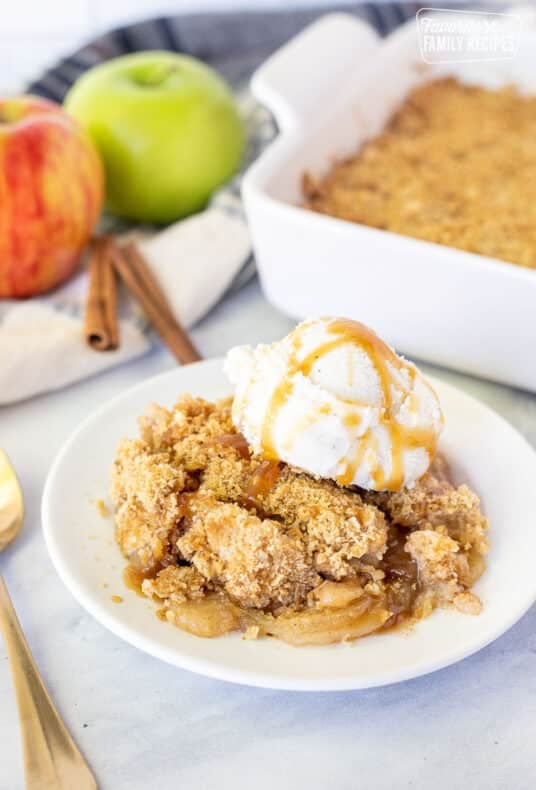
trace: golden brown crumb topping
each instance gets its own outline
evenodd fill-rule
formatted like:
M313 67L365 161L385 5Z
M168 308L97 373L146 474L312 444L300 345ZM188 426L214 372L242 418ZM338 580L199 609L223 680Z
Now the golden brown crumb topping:
M183 603L188 600L194 600L203 598L206 592L212 588L205 577L200 574L194 567L171 565L162 569L157 577L144 580L142 584L142 591L147 595L169 600L176 603Z
M230 598L241 606L263 608L302 603L308 591L320 582L318 575L307 559L300 534L291 535L282 530L279 523L271 519L262 519L236 504L226 502L222 503L209 494L199 493L191 496L188 526L184 534L178 541L178 547L183 557L191 562L203 577L221 585Z
M232 426L229 399L213 404L186 396L170 411L154 405L140 421L141 439L123 440L112 471L112 497L116 510L116 537L121 550L142 581L143 593L161 603L160 615L180 627L205 637L240 628L251 637L270 633L295 644L321 643L359 637L373 630L406 621L438 605L454 605L465 612L477 612L481 603L469 589L484 569L482 556L487 550L486 527L476 495L465 486L455 487L450 483L447 467L439 460L413 489L376 493L344 488L330 481L315 479L290 467L251 456L244 441Z
M481 554L486 554L489 548L486 536L487 528L487 521L480 511L478 496L465 484L456 488L449 482L450 474L445 459L438 456L430 469L411 489L404 489L394 492L366 492L366 500L382 509L395 525L416 529L433 529L445 532L457 541L464 550L474 549Z
M357 155L340 162L321 181L305 175L304 181L305 205L312 210L362 224L466 250L536 269L536 144L533 139L536 116L536 98L521 95L512 87L492 91L447 78L427 83L416 88L394 115L383 134L365 144Z
M318 480L280 464L279 472L270 489L265 494L257 495L257 508L276 517L286 530L298 535L313 566L326 575L337 579L353 575L356 571L351 561L369 554L380 559L385 549L386 523L383 514L377 508L364 503L357 491L342 489L330 481ZM216 452L208 461L201 482L200 490L209 490L222 500L245 501L251 478L261 462L254 459L248 462L229 453L224 456Z

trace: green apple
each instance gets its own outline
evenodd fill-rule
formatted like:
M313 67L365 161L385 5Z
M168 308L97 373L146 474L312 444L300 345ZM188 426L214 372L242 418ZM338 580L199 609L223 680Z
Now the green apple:
M238 168L244 148L244 130L233 96L223 79L213 70L195 58L163 51L147 51L116 58L91 69L79 79L66 96L65 107L89 133L102 157L106 170L107 207L116 215L139 221L163 224L185 216L202 208L214 190L226 181Z

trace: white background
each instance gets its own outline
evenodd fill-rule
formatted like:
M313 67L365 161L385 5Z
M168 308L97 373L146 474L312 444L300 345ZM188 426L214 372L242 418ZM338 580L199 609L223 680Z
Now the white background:
M0 4L0 91L6 95L20 91L24 83L38 76L42 69L53 64L61 55L69 53L85 40L100 32L123 23L159 15L170 15L186 12L204 12L212 10L236 10L240 8L254 10L289 7L288 0L242 0L236 3L232 0L3 0ZM293 0L292 6L328 4L329 0ZM346 0L336 0L340 4Z

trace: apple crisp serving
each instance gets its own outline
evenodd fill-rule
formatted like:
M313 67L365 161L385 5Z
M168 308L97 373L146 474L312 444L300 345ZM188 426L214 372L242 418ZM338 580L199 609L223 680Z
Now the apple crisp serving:
M536 146L534 134L536 123L536 97L522 95L512 87L490 90L446 78L424 84L414 89L390 121L382 134L365 144L357 154L336 164L324 178L318 180L309 175L304 176L305 207L315 211L350 221L465 250L531 268L536 268Z
M232 426L231 398L214 403L184 395L171 411L154 404L140 420L140 438L123 440L112 471L112 496L115 508L117 542L128 563L125 581L159 604L158 616L193 634L209 638L239 629L246 639L272 635L294 645L321 644L349 640L425 617L436 607L451 606L465 613L478 614L482 604L470 588L484 570L487 522L480 510L478 497L465 485L455 487L450 481L446 462L438 456L430 469L411 489L377 492L342 486L328 480L315 478L280 462L268 461L252 454L243 436Z

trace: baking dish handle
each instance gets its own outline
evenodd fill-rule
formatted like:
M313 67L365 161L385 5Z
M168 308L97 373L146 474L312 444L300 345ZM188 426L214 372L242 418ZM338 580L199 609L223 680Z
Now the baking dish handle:
M333 102L333 92L337 90L337 85L345 85L357 67L369 57L378 45L380 39L373 29L362 21L348 14L336 13L326 15L308 27L288 43L275 52L253 75L251 85L254 96L271 110L282 132L306 124Z

